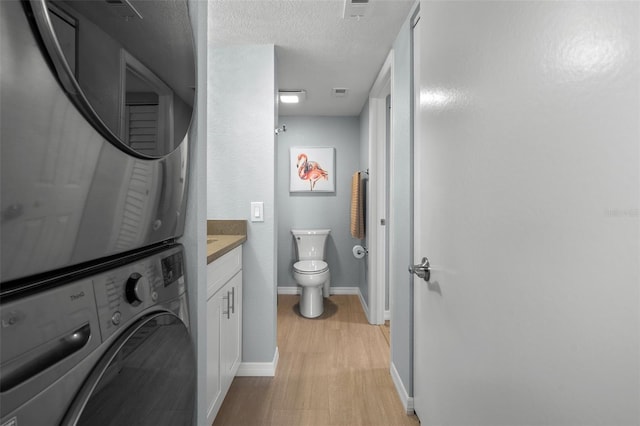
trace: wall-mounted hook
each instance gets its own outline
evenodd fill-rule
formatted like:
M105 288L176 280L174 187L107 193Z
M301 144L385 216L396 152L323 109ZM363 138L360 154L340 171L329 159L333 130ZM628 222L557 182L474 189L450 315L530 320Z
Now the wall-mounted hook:
M284 123L280 128L276 128L275 130L275 134L277 135L281 132L285 132L287 131L286 126Z

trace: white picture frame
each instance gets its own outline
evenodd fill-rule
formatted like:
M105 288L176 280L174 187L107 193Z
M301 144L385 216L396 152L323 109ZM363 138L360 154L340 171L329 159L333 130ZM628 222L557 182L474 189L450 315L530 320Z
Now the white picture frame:
M309 193L326 192L335 192L335 147L290 147L290 192L305 192Z

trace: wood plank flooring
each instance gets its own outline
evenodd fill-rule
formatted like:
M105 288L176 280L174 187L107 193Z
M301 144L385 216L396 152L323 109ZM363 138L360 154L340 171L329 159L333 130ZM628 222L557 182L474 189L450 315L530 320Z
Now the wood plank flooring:
M388 426L419 425L417 417L405 414L389 373L389 344L383 327L371 326L367 321L357 296L347 295L335 295L325 300L325 312L319 319L307 319L300 316L298 309L298 295L278 295L278 344L280 356L276 377L236 377L233 382L214 423L215 426L289 426L326 426L381 425Z
M388 346L390 346L390 321L386 320L384 324L379 326L387 343Z

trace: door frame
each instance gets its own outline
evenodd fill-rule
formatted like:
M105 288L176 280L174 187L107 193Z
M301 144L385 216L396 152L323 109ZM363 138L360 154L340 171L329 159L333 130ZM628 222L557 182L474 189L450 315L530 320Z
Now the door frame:
M367 242L369 247L368 280L369 299L368 304L368 319L371 324L384 324L385 318L385 278L387 274L388 242L386 232L387 225L380 225L382 219L389 223L389 218L385 217L387 209L386 165L388 153L386 147L386 98L390 94L393 103L393 91L392 87L393 73L393 49L388 55L369 93L369 132L368 155L369 171L367 209L369 213L366 218ZM393 132L389 131L389 138L391 147L393 142Z

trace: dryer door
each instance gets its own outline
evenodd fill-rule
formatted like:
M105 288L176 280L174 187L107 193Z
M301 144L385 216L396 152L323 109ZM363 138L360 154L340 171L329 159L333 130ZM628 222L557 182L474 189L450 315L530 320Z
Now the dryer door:
M196 371L193 347L188 329L178 317L168 312L159 312L144 317L126 331L105 354L79 392L63 421L62 425L192 425L195 409Z
M56 76L69 97L84 116L107 140L126 152L145 158L164 157L183 143L191 122L195 97L195 52L187 0L152 2L143 0L113 1L73 0L31 0L26 3L28 16L32 16Z

